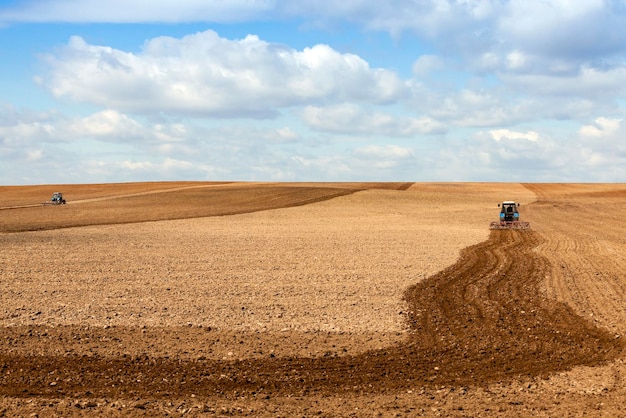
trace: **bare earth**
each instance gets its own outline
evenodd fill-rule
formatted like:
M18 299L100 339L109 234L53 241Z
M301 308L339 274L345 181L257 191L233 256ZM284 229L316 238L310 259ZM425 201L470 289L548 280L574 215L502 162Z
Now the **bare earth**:
M626 331L626 224L621 207L626 199L626 184L388 183L166 183L1 187L0 231L0 416L152 416L157 415L312 416L626 416L626 366L622 336ZM531 231L489 231L488 224L496 218L498 201L519 200L523 219L531 222ZM45 207L38 205L56 190L64 192L68 205Z

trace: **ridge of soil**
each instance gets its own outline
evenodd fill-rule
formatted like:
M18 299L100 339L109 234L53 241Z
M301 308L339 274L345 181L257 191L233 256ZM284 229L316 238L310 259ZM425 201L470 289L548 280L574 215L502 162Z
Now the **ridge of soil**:
M4 192L4 206L0 207L3 216L0 220L0 232L19 232L99 225L119 224L240 214L282 208L295 207L323 201L365 190L379 189L386 190L407 190L413 183L283 183L210 183L204 184L166 183L149 183L141 190L141 184L134 183L115 185L64 185L64 195L69 204L44 207L40 204L32 204L36 197L43 194L42 187L0 187L0 193ZM45 186L50 191L52 186Z

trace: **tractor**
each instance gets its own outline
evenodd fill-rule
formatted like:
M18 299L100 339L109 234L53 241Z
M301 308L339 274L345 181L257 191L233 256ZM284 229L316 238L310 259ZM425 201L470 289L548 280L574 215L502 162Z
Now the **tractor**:
M520 204L513 201L505 201L498 205L501 209L499 216L499 221L491 222L490 229L530 229L530 222L521 222L518 208Z
M62 193L60 192L54 192L50 200L46 202L43 203L43 205L57 205L66 204L66 200L63 197Z

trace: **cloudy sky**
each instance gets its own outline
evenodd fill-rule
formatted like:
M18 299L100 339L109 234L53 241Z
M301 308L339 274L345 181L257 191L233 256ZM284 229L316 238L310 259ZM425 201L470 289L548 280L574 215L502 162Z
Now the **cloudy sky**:
M0 0L0 185L176 180L325 181L453 181L626 182L626 0L343 0L339 3L314 0Z

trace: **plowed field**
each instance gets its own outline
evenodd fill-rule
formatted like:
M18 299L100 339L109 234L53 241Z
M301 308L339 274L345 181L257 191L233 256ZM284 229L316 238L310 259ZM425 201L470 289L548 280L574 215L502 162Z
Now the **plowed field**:
M0 212L0 415L70 415L141 416L167 415L324 416L624 416L626 398L623 335L626 330L626 223L620 211L626 197L626 185L359 183L318 184L184 183L138 183L119 185L4 187L5 205ZM519 200L523 220L531 222L532 230L488 230L501 200ZM57 189L64 192L68 205L42 207L36 205Z

